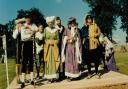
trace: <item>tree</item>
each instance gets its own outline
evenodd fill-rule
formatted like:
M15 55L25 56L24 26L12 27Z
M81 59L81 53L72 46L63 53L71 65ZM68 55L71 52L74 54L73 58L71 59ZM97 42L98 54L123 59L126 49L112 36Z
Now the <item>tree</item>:
M0 36L3 36L6 32L7 34L6 26L1 24L0 25ZM2 38L0 38L0 54L2 50Z
M115 26L116 22L116 19L118 15L119 17L118 12L119 14L120 10L119 0L83 0L83 1L88 3L90 5L88 6L92 8L90 12L89 13L93 15L95 18L96 22L99 26L101 28L101 32L105 35L111 39L112 39L112 30L117 28Z
M128 42L128 0L120 0L121 4L120 3L121 7L121 14L120 12L121 18L121 23L122 21L121 25L122 24L121 28L125 31L126 31L127 36L126 37L126 42Z
M36 25L41 24L45 27L47 26L46 21L44 18L44 16L40 11L39 9L33 8L31 9L30 10L30 16L32 20L32 22L36 24Z
M3 25L1 23L0 28L0 36L3 36L5 33L6 37L7 47L8 52L7 50L9 56L10 53L13 54L13 51L11 52L8 51L12 49L9 48L13 47L13 41L12 34L12 30L14 25L13 24L14 21L9 21L7 24ZM0 40L0 54L1 52L2 48L3 44L2 46L3 43L1 38Z
M7 47L9 47L13 46L13 39L12 35L14 27L14 18L13 20L8 22L8 23L5 24L6 29L6 33L4 34L6 34L7 42Z
M20 18L22 18L28 16L31 18L32 23L35 23L36 25L41 24L45 27L47 26L46 21L44 18L44 16L39 9L35 8L31 8L30 10L24 10L22 9L16 12L18 13L17 18L17 19Z
M16 19L19 19L25 17L28 13L29 15L29 10L24 10L22 9L17 11L17 15Z

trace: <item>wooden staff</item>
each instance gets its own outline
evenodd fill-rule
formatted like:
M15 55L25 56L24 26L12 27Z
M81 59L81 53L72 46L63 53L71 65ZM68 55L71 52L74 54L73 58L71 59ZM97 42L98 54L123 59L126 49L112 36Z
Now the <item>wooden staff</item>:
M8 85L7 89L11 89L9 87L9 81L8 70L8 66L7 57L7 53L6 40L6 35L3 35L2 40L3 38L3 48L5 53L4 58L6 65L6 71L7 83L7 87Z
M35 33L34 31L33 40L33 58L34 64L32 65L36 64L36 52L35 45L36 47L35 42ZM34 76L35 76L35 72L33 67L33 72ZM35 78L34 79L34 89L35 87Z

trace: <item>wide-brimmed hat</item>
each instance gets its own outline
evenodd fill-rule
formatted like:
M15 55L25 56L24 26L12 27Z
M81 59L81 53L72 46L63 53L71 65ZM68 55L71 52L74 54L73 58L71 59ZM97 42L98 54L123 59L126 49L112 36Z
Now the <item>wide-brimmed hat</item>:
M19 19L15 20L15 24L21 23L26 21L26 19L24 18Z
M70 17L68 20L68 24L71 24L73 22L77 24L76 19L75 17Z

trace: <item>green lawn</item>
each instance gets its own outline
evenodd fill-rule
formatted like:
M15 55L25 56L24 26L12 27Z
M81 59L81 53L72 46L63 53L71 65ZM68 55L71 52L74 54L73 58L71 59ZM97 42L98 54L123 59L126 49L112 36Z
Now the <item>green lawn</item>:
M115 55L116 60L118 68L119 68L119 72L125 74L127 74L128 76L128 52L126 53L116 52ZM5 69L6 71L5 66L5 64L1 64L0 62L0 89L6 89L6 85L7 87L6 82L6 74ZM9 73L9 77L10 83L12 81L15 75L15 60L11 58L9 59L8 60L8 65Z
M128 76L128 52L126 53L116 52L115 54L115 58L117 63L118 69L119 67L119 72L125 74L127 74Z
M6 89L7 84L6 79L7 81L6 76L6 68L5 64L0 63L0 89ZM8 67L9 73L9 77L10 83L12 81L15 75L15 60L13 59L8 59Z

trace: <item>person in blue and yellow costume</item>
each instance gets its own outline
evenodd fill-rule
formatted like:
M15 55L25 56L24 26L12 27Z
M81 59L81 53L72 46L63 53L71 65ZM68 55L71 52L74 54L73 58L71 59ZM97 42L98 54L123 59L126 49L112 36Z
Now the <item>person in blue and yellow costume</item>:
M95 65L95 70L96 76L99 80L100 76L98 72L99 62L100 64L99 51L98 49L99 45L99 38L101 31L100 33L100 28L98 26L95 22L94 17L92 15L88 15L85 17L85 21L84 25L81 30L81 35L83 46L83 61L87 64L88 72L88 77L86 78L90 79L91 77L91 63L94 63Z

